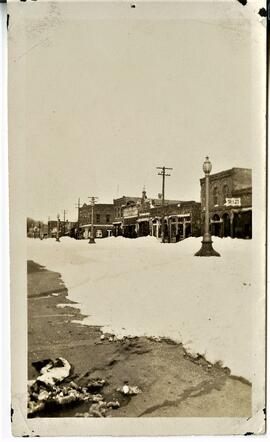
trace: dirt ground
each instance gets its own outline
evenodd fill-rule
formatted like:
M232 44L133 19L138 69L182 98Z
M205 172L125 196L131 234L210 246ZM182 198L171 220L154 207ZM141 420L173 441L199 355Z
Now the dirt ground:
M102 391L105 400L117 399L120 403L120 408L110 410L109 416L115 417L251 417L252 386L245 380L231 377L229 369L208 363L203 357L193 358L185 352L183 346L166 339L158 341L152 338L141 337L127 338L121 341L115 340L113 336L106 335L105 339L101 339L102 332L99 327L81 325L78 321L84 318L75 303L68 299L68 293L58 273L49 270L29 260L28 265L28 380L35 379L38 375L32 363L42 359L62 357L68 360L73 367L76 375L88 377L101 377L107 381ZM88 404L84 403L53 410L39 416L71 417L88 410ZM128 398L116 390L125 383L139 387L143 392ZM73 304L73 306L58 307L57 304Z

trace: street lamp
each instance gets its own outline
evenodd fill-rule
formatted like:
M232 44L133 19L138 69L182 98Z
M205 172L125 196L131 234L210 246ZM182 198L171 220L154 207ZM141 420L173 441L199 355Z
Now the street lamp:
M91 197L91 203L90 203L92 207L91 208L91 229L90 233L89 244L93 244L95 243L94 232L94 207L96 199L96 197Z
M57 225L56 240L58 242L60 242L59 235L59 223L60 225L59 219L60 217L58 213L57 216Z
M211 238L211 234L209 232L209 178L212 167L212 165L210 161L208 156L207 155L203 164L203 171L205 174L205 223L204 232L201 249L194 255L197 256L220 256L220 254L213 249L212 244L213 242Z

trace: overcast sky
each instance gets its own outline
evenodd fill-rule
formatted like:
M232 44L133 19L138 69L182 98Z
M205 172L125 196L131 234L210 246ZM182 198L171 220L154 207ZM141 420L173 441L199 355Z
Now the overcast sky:
M27 99L26 113L27 171L27 201L28 215L37 219L55 218L58 211L62 217L63 209L68 210L67 219L76 219L75 204L79 196L84 203L90 195L99 196L99 202L110 202L121 195L139 196L145 184L148 197L156 197L161 190L161 177L157 176L156 166L174 167L166 184L166 198L200 201L199 179L202 175L202 165L205 155L209 155L215 172L234 167L251 167L251 119L250 36L249 27L244 23L232 26L227 22L216 22L181 20L131 20L61 20L53 27L51 39L40 42L40 27L31 24L27 34L29 50L25 57L26 74L25 91Z

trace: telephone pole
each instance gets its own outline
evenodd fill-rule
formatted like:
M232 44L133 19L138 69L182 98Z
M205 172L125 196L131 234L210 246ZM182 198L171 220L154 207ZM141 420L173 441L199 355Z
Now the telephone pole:
M58 215L57 213L57 225L56 240L58 242L60 242L59 235L60 218L60 217L59 213Z
M64 209L63 214L64 229L64 235L65 237L66 229L66 218L65 217L67 213L67 210Z
M78 202L76 206L75 204L75 208L79 209L78 210L78 221L77 222L79 227L80 210L80 198L78 198Z
M75 235L76 239L79 239L79 233L80 217L80 198L78 198L78 202L76 206L75 204L75 208L79 209L78 210L78 215L77 226L77 230Z
M171 168L163 166L164 167L157 167L155 168L161 171L157 174L161 176L162 176L162 208L161 231L162 243L166 242L165 241L165 198L165 178L166 176L170 176L171 175L165 172L168 170L173 170L173 168Z
M92 207L91 214L91 229L90 233L89 244L93 244L95 243L94 230L94 208L96 201L97 203L98 198L94 196L90 197L87 197L90 199L90 203Z

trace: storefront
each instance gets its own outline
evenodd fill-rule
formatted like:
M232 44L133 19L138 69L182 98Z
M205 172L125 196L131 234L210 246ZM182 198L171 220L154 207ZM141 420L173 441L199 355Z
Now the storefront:
M150 213L141 213L139 216L138 220L137 218L137 232L138 236L146 236L150 235Z
M188 213L185 214L175 215L168 216L169 238L170 242L177 242L191 236L191 215Z
M182 202L165 206L164 211L165 212L164 219L164 238L166 242L177 242L191 236L200 236L201 232L201 204L193 201L188 202ZM160 239L162 230L162 207L151 209L150 228L150 234Z
M123 208L123 236L129 238L136 238L138 235L138 225L137 221L138 217L138 206L133 204Z
M113 225L113 232L114 236L123 236L123 226L122 222L118 221L120 222L114 222Z
M137 238L138 234L138 228L137 221L137 217L131 217L133 218L128 218L124 219L123 226L123 236L127 238Z
M97 224L99 225L94 225L94 234L95 238L104 238L112 236L113 232L113 225L111 224L105 225ZM87 239L90 237L91 229L91 224L85 224L87 225L80 226L80 238L83 239Z
M226 209L226 212L222 211L218 211L215 213L210 214L210 229L213 236L239 238L248 239L252 239L252 210L251 206L246 208L237 208Z
M155 238L160 238L161 236L161 218L159 217L155 217L150 220L150 231L151 235L157 237Z

